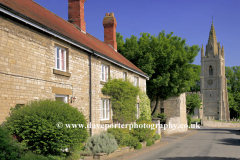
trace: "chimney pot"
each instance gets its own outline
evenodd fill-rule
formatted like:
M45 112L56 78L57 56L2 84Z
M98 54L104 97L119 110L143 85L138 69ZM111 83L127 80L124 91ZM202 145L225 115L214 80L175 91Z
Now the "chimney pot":
M109 13L106 13L105 17L106 15L106 17L109 16Z
M114 13L112 12L111 14L110 12L110 16L114 17Z

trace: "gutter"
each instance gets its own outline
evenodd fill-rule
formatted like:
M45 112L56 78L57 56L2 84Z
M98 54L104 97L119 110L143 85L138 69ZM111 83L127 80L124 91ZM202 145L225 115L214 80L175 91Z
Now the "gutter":
M127 66L118 61L111 58L103 54L93 50L87 46L76 41L67 36L64 35L48 27L32 19L6 6L1 3L0 4L0 12L2 12L23 22L40 30L58 38L73 45L82 49L90 53L102 58L115 64L128 70L144 77L148 80L149 80L149 76L141 72Z

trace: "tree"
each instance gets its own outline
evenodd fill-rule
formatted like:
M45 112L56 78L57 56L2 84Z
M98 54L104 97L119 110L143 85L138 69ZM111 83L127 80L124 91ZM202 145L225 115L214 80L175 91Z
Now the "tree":
M195 76L195 86L194 84L191 88L190 86L190 92L196 92L200 91L200 81L201 69L201 65L199 65L191 64L192 67L194 71L195 75L194 78Z
M196 107L200 109L201 103L203 102L199 99L199 95L197 94L190 94L192 95L188 95L187 94L186 99L187 112L190 116L191 115L194 113L194 110Z
M122 36L118 32L117 35L118 51L129 60L144 72L150 76L150 78L147 82L147 93L151 101L155 101L157 102L153 109L152 115L153 115L160 99L166 99L171 96L177 96L184 92L189 91L190 87L195 85L196 75L193 68L191 64L194 60L198 53L199 49L198 45L189 46L186 44L186 40L176 36L173 36L173 32L167 34L163 31L156 36L145 33L140 33L141 37L139 39L135 36L132 36L124 41Z
M232 67L225 67L225 72L227 79L227 83L228 97L230 113L231 117L239 117L240 109L240 66L234 66Z

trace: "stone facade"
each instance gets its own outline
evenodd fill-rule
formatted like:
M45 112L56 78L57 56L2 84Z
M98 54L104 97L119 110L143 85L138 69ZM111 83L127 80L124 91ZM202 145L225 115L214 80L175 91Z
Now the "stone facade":
M221 120L225 120L229 121L230 119L228 99L227 86L227 80L225 76L225 61L224 50L223 45L221 49L219 41L217 44L217 40L215 31L213 23L212 24L209 36L208 43L206 46L206 51L204 56L204 49L202 45L201 56L201 76L200 80L201 86L201 93L203 96L203 115L207 117L214 117L214 119Z
M168 135L181 132L187 131L187 123L186 104L186 94L184 93L179 96L175 96L171 97L166 100L160 100L157 107L156 112L161 113L165 113L166 115L166 125L172 124L178 126L175 128L171 127L164 130L165 129L160 130L164 133L162 134ZM151 105L151 106L155 106L156 102L152 102Z
M89 53L66 42L58 38L45 33L14 19L9 16L0 14L0 96L0 123L4 122L6 117L9 116L10 108L14 107L18 104L25 104L31 100L46 99L55 99L56 94L67 95L70 104L83 112L87 119L89 119L89 81L90 77L89 66ZM100 57L92 56L91 62L92 92L92 111L91 118L92 124L112 123L111 118L107 121L101 121L101 98L112 98L106 96L101 93L101 89L105 83L101 81L101 65L104 64L109 66L109 70L111 78L123 78L123 72L127 72L127 78L133 83L134 76L138 77L139 83L138 83L142 91L146 91L146 78L101 58ZM55 55L56 45L66 49L67 54L66 72L55 70ZM93 135L101 130L97 128L92 130Z

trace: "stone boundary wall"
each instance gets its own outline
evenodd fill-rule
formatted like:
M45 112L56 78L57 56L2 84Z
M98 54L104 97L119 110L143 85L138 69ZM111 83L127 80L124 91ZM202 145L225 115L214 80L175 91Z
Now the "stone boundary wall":
M222 127L226 128L224 127L229 128L227 127L232 128L240 128L240 123L234 123L224 122L220 122L212 120L204 120L203 122L203 126L212 127Z
M162 133L165 135L170 135L183 132L187 131L188 129L187 127L183 128L180 127L180 125L188 125L186 124L181 123L181 117L170 117L166 119L166 126L167 124L169 128L165 129L166 130L162 129ZM176 125L176 128L173 127L169 127L171 123L171 125Z

